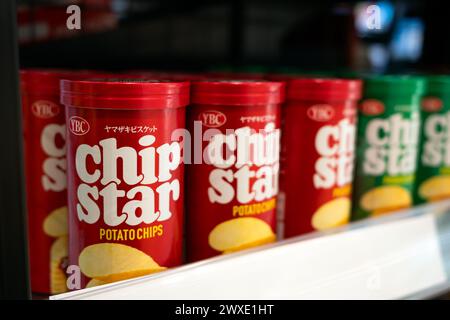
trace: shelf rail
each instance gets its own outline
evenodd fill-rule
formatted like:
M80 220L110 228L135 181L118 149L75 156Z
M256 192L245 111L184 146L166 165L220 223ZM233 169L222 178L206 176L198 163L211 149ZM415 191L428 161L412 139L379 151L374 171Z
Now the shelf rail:
M369 219L327 232L319 232L278 242L274 244L237 253L218 257L187 265L161 273L102 286L68 293L52 297L54 299L214 299L222 300L235 299L406 299L429 298L439 294L450 287L450 200L400 211L380 218Z

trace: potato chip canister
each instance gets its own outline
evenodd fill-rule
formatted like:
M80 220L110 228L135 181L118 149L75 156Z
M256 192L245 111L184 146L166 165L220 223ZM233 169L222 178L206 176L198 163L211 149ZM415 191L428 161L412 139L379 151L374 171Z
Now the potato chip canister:
M358 114L357 157L354 191L352 219L356 220L371 216L378 216L394 211L410 207L413 203L413 191L419 143L420 117L420 102L425 83L423 79L418 77L387 75L373 77L365 79L363 98L359 105Z
M276 237L276 199L278 191L280 136L280 105L284 99L284 84L280 82L272 82L261 80L217 80L192 82L191 103L188 114L188 126L190 130L192 141L191 163L187 171L187 183L190 187L186 189L187 219L187 257L190 262L222 254L229 253L275 241Z
M26 206L27 210L31 288L34 293L54 294L66 291L66 284L65 267L67 263L67 217L66 162L66 133L64 109L59 100L59 82L61 78L69 78L74 76L72 72L61 70L47 70L30 69L20 71L23 121L24 150L26 189Z
M59 83L61 79L78 79L99 74L88 70L79 71L59 69L25 69L20 72L24 147L24 158L26 189L26 206L27 212L31 287L32 293L43 294L55 294L67 291L65 270L67 266L68 242L67 213L66 142L66 132L64 106L60 105L60 96Z
M450 198L450 76L431 76L426 78L426 90L421 102L421 126L420 131L418 164L415 181L414 194L414 204L420 204Z
M184 82L119 78L61 82L61 101L66 107L69 222L69 264L79 268L81 279L78 287L83 288L158 272L182 263L182 243L184 187L184 167L181 156L183 141L173 139L173 133L185 127L185 114L189 99L189 82Z
M279 208L280 221L283 225L280 231L286 237L301 235L312 231L328 229L346 224L350 219L352 185L356 128L357 101L361 95L361 80L352 80L316 78L289 78L287 84L287 100L282 109L282 148Z

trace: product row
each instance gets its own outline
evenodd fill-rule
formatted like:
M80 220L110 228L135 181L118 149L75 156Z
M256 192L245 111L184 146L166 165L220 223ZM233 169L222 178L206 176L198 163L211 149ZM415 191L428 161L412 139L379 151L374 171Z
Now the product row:
M155 73L134 71L126 74L112 74L89 71L39 70L22 70L21 77L24 146L31 278L33 293L51 294L95 286L158 272L189 262L230 253L318 230L325 230L344 225L352 221L450 197L450 76L372 76L363 80L275 75L267 75L262 79L245 79L196 74Z

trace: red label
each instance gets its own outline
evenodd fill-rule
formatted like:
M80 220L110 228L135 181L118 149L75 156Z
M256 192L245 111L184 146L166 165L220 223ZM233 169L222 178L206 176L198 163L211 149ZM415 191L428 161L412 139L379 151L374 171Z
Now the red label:
M424 111L431 112L437 112L441 110L443 106L443 103L441 99L436 97L426 97L422 99L422 108Z
M194 153L201 158L194 156L194 163L188 167L187 179L192 182L194 187L187 188L188 235L187 242L188 260L194 261L275 241L275 230L276 218L275 211L278 189L280 122L278 105L242 107L217 106L214 114L226 120L226 126L210 129L203 127L204 121L200 122L200 128L196 127L195 120L212 113L207 106L194 105L189 107L189 126L194 145Z
M77 120L74 131L70 130L68 142L68 187L70 242L69 260L71 265L78 265L82 276L81 287L111 282L161 271L167 268L179 265L182 261L183 183L183 165L181 161L182 142L173 141L171 136L175 129L184 127L184 108L163 110L145 110L139 111L68 108L67 121ZM91 124L90 129L86 129L86 124Z
M374 115L372 116L378 115L384 113L385 108L383 102L380 101L375 99L369 99L365 100L361 103L360 108L361 112L366 115Z
M216 128L220 127L226 123L227 119L224 113L214 110L203 111L199 116L199 119L205 127Z
M352 103L331 104L327 106L333 109L333 117L326 121L317 121L310 116L311 110L322 104L314 104L310 108L306 102L297 102L285 105L283 117L284 121L282 147L282 171L280 183L281 198L283 202L279 208L281 216L279 220L284 221L284 236L289 237L296 236L316 230L322 230L348 223L350 216L351 183L352 183L355 141L356 105Z
M57 104L58 96L46 96L22 94L23 112L25 174L26 182L30 266L32 291L36 293L53 294L67 291L65 269L68 251L67 238L68 232L67 228L66 157L65 139L66 131L63 107Z

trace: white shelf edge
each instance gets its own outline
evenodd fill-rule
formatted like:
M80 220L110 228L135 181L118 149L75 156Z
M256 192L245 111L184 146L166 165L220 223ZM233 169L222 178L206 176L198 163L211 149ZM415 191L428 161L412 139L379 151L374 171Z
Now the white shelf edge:
M381 218L364 220L327 232L318 232L226 256L221 256L172 269L162 273L128 280L99 287L71 292L51 297L51 299L300 299L320 298L327 299L366 298L370 299L417 298L428 298L450 286L449 278L450 264L450 241L445 241L450 235L450 200L401 211Z

